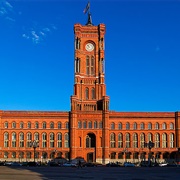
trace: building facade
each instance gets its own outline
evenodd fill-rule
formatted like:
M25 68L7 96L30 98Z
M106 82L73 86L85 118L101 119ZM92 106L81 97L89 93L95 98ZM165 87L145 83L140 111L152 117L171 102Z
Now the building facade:
M74 74L74 92L71 98L71 110L66 112L30 111L0 111L0 161L29 161L34 158L38 161L47 161L56 158L64 158L70 160L74 159L78 157L82 157L89 162L97 162L101 163L131 161L136 162L141 160L150 158L160 161L168 160L179 161L179 155L178 149L180 146L180 112L117 112L109 110L109 96L106 95L105 74L104 70L105 60L105 24L100 24L97 26L93 25L90 14L89 13L87 25L74 24L74 46L75 50L74 65L75 69ZM36 143L34 146L32 143Z

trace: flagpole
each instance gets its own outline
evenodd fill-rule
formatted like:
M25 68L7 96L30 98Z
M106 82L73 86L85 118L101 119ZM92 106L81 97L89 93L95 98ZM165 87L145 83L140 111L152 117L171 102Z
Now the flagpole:
M85 15L87 13L88 14L88 21L87 21L86 25L94 25L92 23L91 13L90 13L90 1L89 0L84 10ZM88 13L87 13L88 12Z

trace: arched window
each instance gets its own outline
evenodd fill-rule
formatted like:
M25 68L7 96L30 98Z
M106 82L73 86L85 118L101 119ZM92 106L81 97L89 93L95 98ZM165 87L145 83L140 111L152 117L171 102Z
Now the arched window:
M133 148L137 148L138 146L138 138L137 133L134 133L133 136Z
M88 122L88 128L91 129L92 127L92 122L90 122L92 121Z
M65 124L65 128L68 129L69 129L69 122L66 122Z
M104 67L104 63L105 65L104 60L102 57L99 62L100 62L99 68L100 66L100 72L103 73L104 73L105 68Z
M152 128L152 123L148 123L148 130L151 130Z
M169 136L170 146L170 148L174 148L174 134L172 132Z
M48 134L44 133L42 135L42 148L48 147L47 146L47 135Z
M122 148L123 146L123 137L122 133L119 133L118 136L118 148Z
M12 122L12 128L16 128L16 122Z
M110 159L116 159L116 153L114 152L113 151L110 155Z
M111 130L114 130L115 128L115 124L113 123L111 123Z
M99 129L102 129L103 123L102 125L102 121L100 121L99 124Z
M115 148L115 135L116 134L112 133L110 135L110 146L111 148Z
M142 133L140 135L140 147L143 148L144 148L145 140L145 135L146 134Z
M35 128L38 129L39 127L39 123L37 122L35 122Z
M118 130L122 130L122 123L118 123Z
M12 152L12 158L16 158L16 152Z
M89 71L90 67L90 63L89 56L86 56L86 74L89 75L90 73L90 69Z
M126 130L129 130L130 129L130 125L128 121L126 124Z
M12 134L12 147L16 147L16 133L14 131Z
M167 135L168 134L164 133L162 135L162 148L167 148Z
M136 130L137 128L137 123L134 123L133 125L133 129Z
M170 128L171 130L174 129L174 124L172 123L170 123Z
M54 122L51 122L50 125L50 129L54 129Z
M24 123L22 122L20 122L20 129L23 129L24 127Z
M77 58L75 60L75 71L76 73L80 72L80 60L81 59Z
M84 129L87 128L87 122L85 120L83 123L83 127Z
M167 129L166 124L167 123L163 123L162 126L163 131L164 130Z
M126 148L130 148L130 135L131 134L127 133L125 135L125 142Z
M155 148L159 148L160 146L160 136L157 132L155 135Z
M61 129L62 127L62 126L61 122L58 122L58 129Z
M94 124L94 129L98 128L97 123L97 121L95 121Z
M159 128L159 123L156 123L155 125L155 129L158 130Z
M19 135L19 147L24 147L24 133L21 132Z
M50 133L50 148L53 148L54 146L54 133Z
M4 135L4 147L9 147L9 133L5 132Z
M92 88L92 99L95 99L95 88Z
M94 69L95 61L94 56L91 56L91 75L94 75L95 73L95 67Z
M27 126L29 130L31 127L31 122L28 122Z
M5 122L4 124L4 128L8 128L8 122Z
M123 159L123 152L119 152L121 153L118 153L118 159Z
M6 150L4 153L4 158L8 158L8 152Z
M43 122L43 129L46 129L46 122Z
M86 74L89 75L94 75L95 73L95 67L94 69L95 65L95 60L94 56L88 57L90 56L86 56Z
M24 158L24 152L20 152L19 154L19 158L22 158L20 159Z
M144 123L141 123L140 125L140 129L143 130L144 130Z
M34 140L38 142L39 142L39 133L36 132L34 135Z
M62 135L63 134L59 133L57 135L57 147L62 147Z
M31 147L32 137L32 135L29 131L27 134L27 141L26 139L27 143L27 147Z
M82 125L81 121L78 121L78 128L81 129L82 127Z
M149 132L147 138L149 139L147 140L148 142L151 141L152 143L153 139L152 138L152 134L150 133Z
M69 148L69 134L67 132L65 135L65 139L64 144L65 142L65 148Z
M31 158L31 152L26 152L26 158L29 159Z
M88 100L89 98L89 89L87 87L85 90L85 99Z

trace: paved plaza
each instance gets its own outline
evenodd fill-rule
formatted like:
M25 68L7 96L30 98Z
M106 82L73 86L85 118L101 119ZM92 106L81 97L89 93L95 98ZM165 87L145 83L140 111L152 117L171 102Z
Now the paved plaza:
M81 169L69 167L16 167L0 166L0 180L55 180L68 180L70 179L75 180L79 180L83 179L88 180L169 180L171 179L176 180L180 179L180 167L153 167L149 168L149 167L144 168L140 167L126 167L128 168L122 167L86 167Z

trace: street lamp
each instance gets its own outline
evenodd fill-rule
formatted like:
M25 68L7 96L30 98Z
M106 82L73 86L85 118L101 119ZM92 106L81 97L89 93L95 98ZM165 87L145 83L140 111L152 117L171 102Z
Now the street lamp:
M128 151L127 147L126 149L125 147L123 151L125 156L125 157L124 161L126 162L126 154Z
M35 161L35 152L37 147L39 147L38 144L39 143L35 140L30 142L30 147L33 147L34 151L34 163Z
M149 166L151 166L151 160L150 162L151 157L150 156L151 150L154 146L154 143L152 141L148 141L150 142L144 144L144 146L148 148L149 149L148 162Z
M56 157L57 149L56 151L56 149L52 152L54 152L54 160Z

